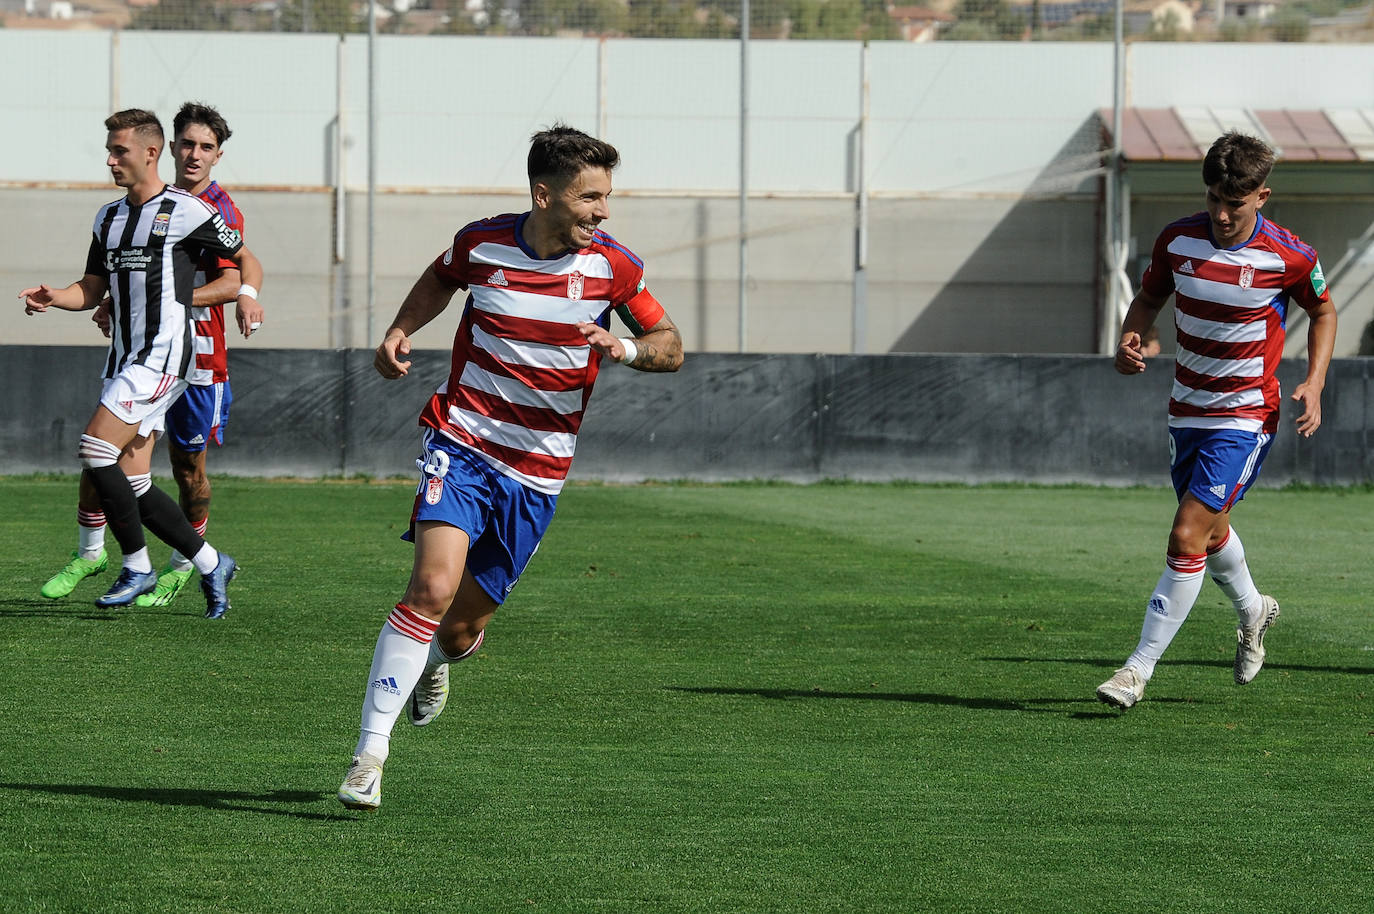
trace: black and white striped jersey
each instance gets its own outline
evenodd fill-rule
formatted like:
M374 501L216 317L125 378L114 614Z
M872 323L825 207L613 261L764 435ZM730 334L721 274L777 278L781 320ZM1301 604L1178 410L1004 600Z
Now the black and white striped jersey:
M107 277L112 304L111 343L103 377L112 378L129 365L140 365L181 378L187 377L194 365L193 325L190 310L198 262L204 253L227 258L242 247L240 233L226 225L217 211L198 198L175 187L165 185L164 190L141 205L132 205L127 197L103 206L96 216L85 273Z

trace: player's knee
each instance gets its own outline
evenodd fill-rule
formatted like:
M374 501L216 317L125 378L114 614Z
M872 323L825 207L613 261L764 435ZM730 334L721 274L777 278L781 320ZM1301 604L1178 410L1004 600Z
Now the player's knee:
M117 465L122 450L117 446L104 440L88 434L82 434L78 451L78 457L84 469L95 469Z
M447 575L440 573L421 574L417 572L412 578L404 602L414 611L432 619L441 619L456 596L457 583Z

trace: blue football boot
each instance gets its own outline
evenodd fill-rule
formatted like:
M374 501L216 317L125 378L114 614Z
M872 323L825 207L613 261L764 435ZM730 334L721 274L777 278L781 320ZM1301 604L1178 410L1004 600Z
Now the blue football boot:
M222 619L231 607L227 590L228 583L235 577L238 569L235 560L226 553L221 552L215 569L201 578L201 587L207 599L206 619Z
M156 587L157 575L155 571L137 572L125 567L121 571L110 590L94 601L96 606L104 608L116 607L129 605L140 595L151 591Z

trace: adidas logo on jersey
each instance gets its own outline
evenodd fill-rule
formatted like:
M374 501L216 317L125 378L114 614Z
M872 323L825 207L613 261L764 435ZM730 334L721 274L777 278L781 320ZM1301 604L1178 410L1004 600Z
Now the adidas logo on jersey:
M509 286L509 282L506 278L502 269L498 269L488 278L488 284L494 286Z
M1225 496L1227 489L1225 485L1218 484L1210 487L1209 490L1214 496L1220 498Z
M1194 275L1194 269L1190 260L1185 260L1178 270L1179 273L1190 275Z
M194 445L201 445L205 444L205 439L203 435L198 434L190 440L189 444Z

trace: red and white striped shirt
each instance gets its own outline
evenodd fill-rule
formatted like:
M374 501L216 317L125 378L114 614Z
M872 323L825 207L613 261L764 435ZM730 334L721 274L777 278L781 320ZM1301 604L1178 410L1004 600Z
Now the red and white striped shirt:
M190 310L193 323L195 362L187 380L192 385L205 386L227 380L227 350L225 332L224 304L217 304L209 306L193 306ZM230 196L216 182L212 182L197 196L218 211L226 225L243 235L244 217ZM224 269L238 269L233 261L206 255L199 264L195 280L196 287L204 285L210 276Z
M501 473L543 494L558 494L570 469L580 424L600 366L600 355L590 348L575 324L592 321L606 327L613 308L636 336L663 319L664 309L644 286L642 261L607 234L598 230L590 246L545 260L538 258L520 239L527 213L502 215L467 225L455 235L452 246L433 263L439 280L470 292L454 341L450 374L423 411L418 421L474 452Z
M1211 240L1209 217L1205 211L1172 223L1159 235L1141 285L1147 292L1163 298L1174 292L1178 348L1169 422L1171 427L1224 428L1274 434L1279 418L1280 390L1275 373L1283 351L1287 313L1291 301L1310 309L1330 300L1316 251L1283 227L1259 215L1251 239L1233 248L1217 248Z

